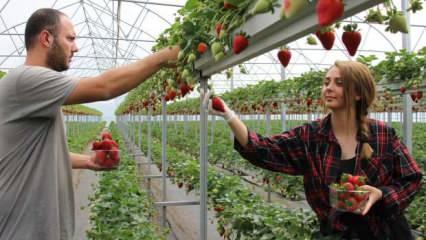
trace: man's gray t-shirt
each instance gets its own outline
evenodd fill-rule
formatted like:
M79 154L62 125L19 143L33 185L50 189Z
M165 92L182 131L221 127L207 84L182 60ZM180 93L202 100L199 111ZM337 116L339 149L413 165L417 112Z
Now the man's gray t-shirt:
M49 69L41 67L20 66L7 74L0 82L0 240L54 240L71 239L74 232L74 199L72 183L72 174L63 121L61 106L65 101L77 84L78 80Z

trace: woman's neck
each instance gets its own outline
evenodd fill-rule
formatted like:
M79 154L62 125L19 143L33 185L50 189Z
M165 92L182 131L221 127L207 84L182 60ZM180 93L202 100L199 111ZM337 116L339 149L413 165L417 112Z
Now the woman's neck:
M349 137L356 136L358 127L357 128L356 120L354 114L348 115L347 112L341 111L337 112L332 112L331 117L331 124L333 131L336 136L344 136Z

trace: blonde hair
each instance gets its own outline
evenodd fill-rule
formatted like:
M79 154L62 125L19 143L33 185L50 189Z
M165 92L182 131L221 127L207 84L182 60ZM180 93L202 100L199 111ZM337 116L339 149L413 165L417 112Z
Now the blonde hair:
M352 109L355 109L355 117L358 128L360 132L362 145L361 152L361 159L371 159L373 150L367 142L370 134L368 123L368 118L367 118L370 106L373 104L376 96L376 88L374 78L371 72L367 66L359 62L353 61L336 61L334 66L338 68L340 73L343 84L344 100L345 109L348 109L348 118L353 117Z

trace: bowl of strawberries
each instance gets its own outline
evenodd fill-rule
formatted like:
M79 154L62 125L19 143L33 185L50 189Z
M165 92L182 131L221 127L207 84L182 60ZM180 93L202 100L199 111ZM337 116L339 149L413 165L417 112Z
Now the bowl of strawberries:
M365 185L366 179L364 176L356 176L349 174L342 174L340 182L331 184L329 188L330 190L330 203L332 207L336 209L341 211L354 213L361 214L364 209L366 204L368 200L368 196L369 192L361 188L361 186Z
M119 146L117 142L113 140L111 134L108 132L104 132L101 136L101 140L100 140L93 142L92 147L94 162L99 165L103 167L110 168L114 168L118 166L120 162L120 153Z

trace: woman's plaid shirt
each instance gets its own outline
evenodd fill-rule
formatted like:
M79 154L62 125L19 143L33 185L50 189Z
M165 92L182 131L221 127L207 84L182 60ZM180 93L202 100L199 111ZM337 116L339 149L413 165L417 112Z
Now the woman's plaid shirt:
M340 172L339 163L341 156L341 148L331 128L330 115L323 119L312 122L282 133L268 137L264 137L252 131L248 132L248 144L245 149L235 139L234 147L241 155L253 164L262 168L287 174L304 176L304 187L307 201L315 212L321 222L325 223L335 231L343 231L346 227L339 219L337 212L330 207L329 198L329 184L336 182ZM377 187L383 191L383 199L377 202L367 215L368 220L373 231L377 234L384 228L384 217L379 214L379 209L384 209L388 213L401 213L409 204L420 187L422 175L420 169L406 148L397 137L393 128L389 127L383 122L369 119L370 136L368 142L374 150L371 160L361 160L359 156L361 143L357 145L356 154L355 175L367 176L367 184Z

